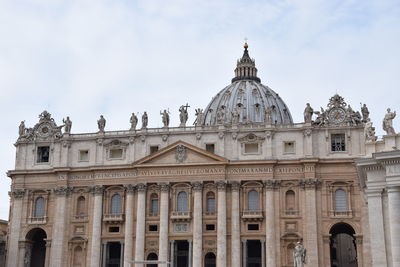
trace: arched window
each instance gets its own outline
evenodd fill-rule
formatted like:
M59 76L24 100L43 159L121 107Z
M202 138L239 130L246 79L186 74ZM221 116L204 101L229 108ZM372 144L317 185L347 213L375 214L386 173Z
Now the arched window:
M285 199L286 209L287 211L291 211L296 209L295 206L295 192L293 190L289 190L286 192Z
M34 217L39 218L40 218L44 217L45 213L45 206L44 208L45 201L43 197L38 197L35 202Z
M248 194L248 210L251 211L258 211L259 209L259 195L257 191L255 190L251 190Z
M216 265L216 257L214 253L210 252L205 255L204 266L207 267L215 267Z
M76 216L77 215L85 215L86 213L85 201L85 197L84 196L80 196L77 200Z
M158 195L155 193L153 193L150 198L150 211L151 215L158 215Z
M178 193L177 200L177 211L182 212L184 212L188 211L188 200L187 193L184 191L182 191Z
M158 258L157 254L153 253L151 253L147 256L147 260L156 260L154 261L158 260ZM146 267L157 267L157 264L147 264Z
M347 211L348 209L347 202L346 191L342 189L339 189L335 191L335 210L338 211Z
M207 212L210 213L214 213L215 211L215 196L213 192L208 192L207 195L206 200L207 198Z
M111 214L120 214L121 212L121 196L118 194L114 194L111 199Z

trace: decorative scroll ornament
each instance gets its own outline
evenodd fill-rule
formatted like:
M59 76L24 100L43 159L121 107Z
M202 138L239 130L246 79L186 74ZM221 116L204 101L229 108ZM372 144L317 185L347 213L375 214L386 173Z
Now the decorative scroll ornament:
M176 148L176 152L175 157L177 162L181 163L185 160L187 156L187 152L186 147L182 145L178 145Z

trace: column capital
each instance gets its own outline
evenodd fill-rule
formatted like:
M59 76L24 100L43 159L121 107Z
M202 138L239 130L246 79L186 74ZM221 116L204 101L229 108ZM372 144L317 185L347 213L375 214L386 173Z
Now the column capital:
M269 180L264 180L263 183L267 191L268 190L274 190L278 188L279 188L281 181L279 180L271 179L267 179Z
M53 189L54 194L58 196L67 196L72 192L72 188L71 187L63 186L58 186Z
M145 192L146 190L146 186L147 188L146 184L142 183L140 183L136 185L137 191L140 192Z
M125 186L124 184L125 191L126 189L127 194L133 194L135 190L135 185L131 184L126 184Z
M201 191L203 187L203 183L198 181L194 181L196 182L192 182L192 185L193 191Z
M19 199L23 198L23 197L25 194L26 190L24 189L14 189L11 191L12 197L13 195L15 199Z
M96 186L91 187L91 192L92 190L93 195L102 195L104 191L104 186L98 185L94 185Z
M216 183L217 189L219 191L224 191L226 188L226 181L221 180L219 181L214 182Z
M158 184L160 188L161 193L162 192L168 192L170 187L171 186L167 183L160 183Z
M321 185L321 181L319 179L315 178L311 178L307 179L303 179L299 181L299 185L304 189L316 189Z
M234 191L239 191L240 189L240 187L241 185L239 181L234 181L230 182L231 186L231 190Z

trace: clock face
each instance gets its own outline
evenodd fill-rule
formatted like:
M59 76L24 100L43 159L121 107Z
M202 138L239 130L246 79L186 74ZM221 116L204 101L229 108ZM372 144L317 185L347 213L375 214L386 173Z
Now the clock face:
M47 123L44 123L38 127L38 134L43 137L46 137L50 135L51 129L51 125Z
M329 113L329 117L330 121L336 124L343 122L346 116L346 111L341 108L333 108Z

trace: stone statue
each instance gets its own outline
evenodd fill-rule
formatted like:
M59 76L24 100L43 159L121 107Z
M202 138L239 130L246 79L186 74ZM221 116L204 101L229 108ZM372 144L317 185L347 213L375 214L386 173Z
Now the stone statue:
M373 142L377 140L377 138L375 134L375 127L372 126L372 122L369 117L365 123L364 130L364 134L367 142Z
M306 250L303 245L299 242L297 242L296 246L295 246L293 254L294 260L294 267L303 267L306 261Z
M19 126L19 137L23 137L25 134L26 130L24 121L21 121L20 125Z
M180 118L180 127L185 127L186 123L188 119L188 114L187 110L189 106L188 105L187 103L185 106L183 105L179 108L180 116L179 114Z
M199 126L202 124L204 113L203 115L203 110L200 108L199 108L195 110L196 119L195 120L194 125Z
M223 107L220 107L218 110L216 116L217 114L217 123L220 124L224 124L225 115L225 111Z
M133 112L130 118L131 127L130 130L135 130L138 122L138 118L137 117Z
M265 107L264 115L264 119L266 124L271 124L272 122L272 111L271 107L267 107L266 109Z
M67 119L63 119L64 127L64 132L70 134L72 126L72 122L69 117L68 115L66 118Z
M365 122L367 122L368 121L370 112L369 111L367 106L365 105L367 104L363 104L361 108L362 117L362 121Z
M160 114L162 117L163 126L166 127L170 126L169 125L170 120L169 113L167 110L164 110L162 113L160 110Z
M142 116L142 129L146 129L148 124L148 116L146 110Z
M313 109L308 102L306 105L306 107L304 111L304 122L309 123L312 121L312 115L314 114L314 110Z
M240 118L240 114L238 109L239 108L235 107L232 112L232 124L234 124L234 125L239 123Z
M393 123L392 122L393 120L396 116L396 112L391 112L391 109L389 108L387 109L387 113L385 116L383 120L383 130L385 130L388 136L389 135L394 135L396 134L395 131L393 127Z
M103 133L105 128L106 122L105 117L104 119L103 115L100 115L100 119L97 121L98 127L100 133Z

